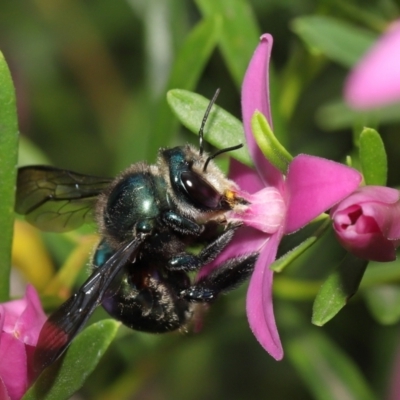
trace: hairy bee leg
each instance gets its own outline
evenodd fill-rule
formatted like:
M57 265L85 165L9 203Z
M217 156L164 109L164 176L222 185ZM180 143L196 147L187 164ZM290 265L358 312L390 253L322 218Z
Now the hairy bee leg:
M231 259L224 263L222 266L218 267L210 274L201 279L196 283L180 293L181 297L191 302L213 302L219 294L225 293L236 288L250 276L253 270L258 257L258 253L252 253L252 254Z
M201 267L214 260L222 251L232 239L235 231L237 227L232 227L224 232L215 240L209 244L197 255L190 254L186 253L180 254L174 257L169 260L167 266L168 270L175 271L186 271L184 272L195 271Z
M196 236L200 235L203 231L204 227L189 219L183 216L172 211L167 211L162 214L162 219L165 224L177 232L184 234L194 235Z

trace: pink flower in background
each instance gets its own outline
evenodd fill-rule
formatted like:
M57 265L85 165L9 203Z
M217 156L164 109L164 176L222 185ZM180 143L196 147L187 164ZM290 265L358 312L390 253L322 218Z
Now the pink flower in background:
M251 169L232 159L230 176L244 192L238 193L251 203L248 209L228 215L228 220L241 221L246 225L238 229L232 241L219 257L201 271L202 276L229 258L255 252L260 254L250 281L247 298L247 313L250 326L258 341L274 358L279 360L284 356L274 317L272 298L272 288L273 272L268 268L276 257L277 249L282 236L300 229L320 214L351 193L357 188L361 180L361 175L356 171L341 164L321 158L305 155L299 155L290 164L286 177L265 158L255 141L251 129L251 118L256 110L263 112L272 127L269 100L268 69L273 38L268 34L264 34L251 60L244 79L242 90L242 112L247 145L257 170Z
M0 400L19 400L27 390L30 378L30 363L33 352L37 342L40 330L46 319L46 317L42 309L39 298L35 290L32 286L28 286L24 298L7 302L0 304Z
M360 258L382 262L395 260L396 256L396 249L400 244L400 191L391 188L376 186L366 186L360 188L336 206L331 211L331 216L336 235L341 244L349 251Z
M350 73L346 83L344 96L350 107L357 109L366 109L378 107L400 100L400 19L392 24L389 28L378 40Z

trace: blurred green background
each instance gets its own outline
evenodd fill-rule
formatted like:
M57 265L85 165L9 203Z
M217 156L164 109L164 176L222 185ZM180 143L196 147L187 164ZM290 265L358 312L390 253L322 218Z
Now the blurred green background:
M357 114L347 109L341 101L344 80L350 68L366 48L399 13L399 3L391 0L362 1L314 0L200 0L196 2L180 0L30 0L23 2L3 2L0 6L0 46L10 67L16 88L21 136L20 164L49 162L58 167L90 174L111 176L139 160L155 161L158 147L198 141L180 126L165 103L166 90L173 87L186 88L211 98L217 87L222 89L217 103L240 119L240 82L259 35L267 31L274 36L272 106L276 134L293 154L310 153L342 162L349 153L357 164L355 127L365 124L376 126L378 121L389 159L389 186L400 185L399 108L388 107L380 114ZM330 355L341 353L357 372L357 377L382 399L387 388L398 339L400 311L385 327L372 317L361 291L340 314L324 328L311 326L312 300L321 281L344 254L338 245L329 237L309 252L298 265L285 272L287 280L277 280L275 302L277 321L287 356L280 363L273 360L259 345L248 327L245 311L246 285L219 300L210 310L199 333L176 333L158 336L145 335L122 328L106 355L77 396L83 399L173 399L177 400L224 399L345 399L341 382L329 369ZM397 286L399 273L379 282ZM310 365L324 376L316 378ZM195 41L197 28L203 41ZM190 47L190 40L203 45ZM62 257L52 248L53 258ZM298 288L304 283L308 289L303 292ZM307 355L314 361L307 365ZM400 267L393 262L393 271Z

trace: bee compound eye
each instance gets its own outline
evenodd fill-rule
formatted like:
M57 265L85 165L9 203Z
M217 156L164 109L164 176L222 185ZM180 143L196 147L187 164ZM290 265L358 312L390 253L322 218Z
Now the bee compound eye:
M221 196L215 189L196 173L192 171L186 171L181 173L181 182L184 190L191 200L197 205L204 208L211 209L218 209L220 205Z

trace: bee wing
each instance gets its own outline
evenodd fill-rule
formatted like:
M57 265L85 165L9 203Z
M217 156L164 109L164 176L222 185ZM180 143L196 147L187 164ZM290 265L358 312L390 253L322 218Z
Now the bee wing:
M65 351L73 339L83 327L98 305L102 302L104 294L114 278L126 264L134 262L139 248L145 237L141 235L119 248L102 266L95 270L78 291L59 307L47 320L41 330L34 356L34 369L36 377L47 367L57 360Z
M92 211L97 197L110 183L112 179L85 175L49 166L29 166L18 169L16 204L16 212L26 216L26 220L33 225L44 231L63 232L74 229L93 218Z

